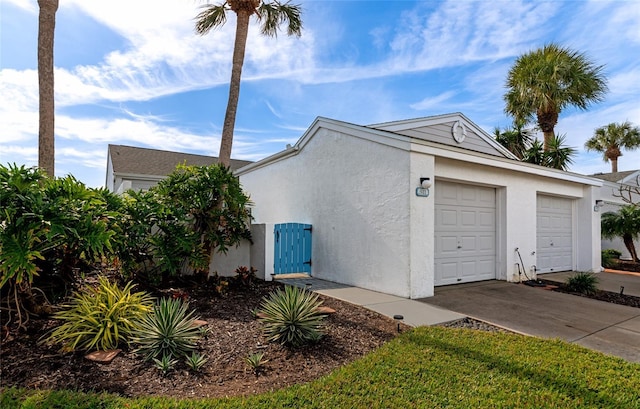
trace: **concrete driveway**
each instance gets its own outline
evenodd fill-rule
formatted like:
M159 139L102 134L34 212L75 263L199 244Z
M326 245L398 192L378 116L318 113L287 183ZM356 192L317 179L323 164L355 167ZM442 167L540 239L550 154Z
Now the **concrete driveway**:
M560 293L524 285L491 280L482 282L440 287L435 289L435 296L419 300L425 303L437 306L525 334L547 338L558 338L634 362L640 362L640 309L618 305L567 294Z

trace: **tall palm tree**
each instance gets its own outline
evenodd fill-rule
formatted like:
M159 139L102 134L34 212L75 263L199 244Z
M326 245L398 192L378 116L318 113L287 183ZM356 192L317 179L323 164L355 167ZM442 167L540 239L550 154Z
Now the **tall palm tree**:
M508 74L504 98L506 103L505 112L521 123L531 122L535 116L538 125L544 134L544 149L548 150L549 144L554 136L559 114L565 107L574 106L584 110L592 103L602 100L607 90L607 82L602 72L604 66L597 66L583 54L552 43L541 48L522 55L516 59Z
M248 32L248 28L251 16L255 15L261 23L261 34L273 37L277 35L278 28L282 24L287 23L287 34L300 36L302 28L301 13L301 6L288 3L281 3L277 0L266 2L259 0L227 0L223 3L214 5L206 5L204 10L197 15L195 29L198 34L203 35L207 34L211 29L225 25L227 12L231 11L235 13L237 17L229 96L223 126L219 156L219 163L229 167L232 146L234 129L240 89L241 74L243 65Z
M632 125L628 120L623 123L611 123L607 125L596 129L594 134L585 144L585 148L589 151L595 151L603 153L603 158L605 162L611 161L612 172L618 172L618 159L622 154L621 149L632 150L640 147L640 128Z
M55 17L58 7L58 0L38 0L39 8L38 43L38 50L37 54L38 66L39 94L39 118L38 167L47 173L50 177L54 177L55 165L55 144L54 129L55 125L54 84L54 45Z
M639 261L634 243L634 239L640 235L640 208L634 205L627 205L620 208L619 212L607 212L602 215L601 220L601 234L603 238L610 239L621 237L626 247L634 261Z

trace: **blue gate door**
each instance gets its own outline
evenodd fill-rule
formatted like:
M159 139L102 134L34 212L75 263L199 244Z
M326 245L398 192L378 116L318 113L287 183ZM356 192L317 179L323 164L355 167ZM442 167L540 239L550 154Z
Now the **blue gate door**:
M311 273L311 238L312 226L308 224L294 223L275 224L274 233L275 254L274 257L274 274L300 273Z

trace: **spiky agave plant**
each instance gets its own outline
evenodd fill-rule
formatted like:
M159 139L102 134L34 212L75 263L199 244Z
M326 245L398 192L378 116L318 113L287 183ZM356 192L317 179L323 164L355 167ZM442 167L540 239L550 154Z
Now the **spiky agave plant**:
M136 352L144 356L145 360L150 360L162 356L178 357L187 356L195 350L197 340L201 337L202 333L195 323L194 312L188 310L189 304L178 299L163 298L153 307L153 311L138 322L137 329L134 333L132 339L138 346Z
M326 316L318 311L323 301L318 301L318 295L304 289L292 286L285 286L284 289L278 289L265 299L261 305L259 317L265 326L264 331L270 341L290 346L299 346L307 343L316 342L322 336L321 323Z

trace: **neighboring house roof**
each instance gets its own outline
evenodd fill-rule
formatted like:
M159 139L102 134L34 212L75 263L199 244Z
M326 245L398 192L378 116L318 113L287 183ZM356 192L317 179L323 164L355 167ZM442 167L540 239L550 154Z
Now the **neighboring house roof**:
M131 174L142 175L165 176L173 172L178 164L184 164L196 166L205 166L217 163L217 157L159 150L121 145L115 145L109 144L108 148L108 152L112 165L114 174ZM230 169L235 170L253 162L250 161L238 160L232 159L230 163Z
M594 177L608 182L629 184L630 181L633 184L640 175L640 170L631 170L627 171L608 173L598 173L591 175Z

